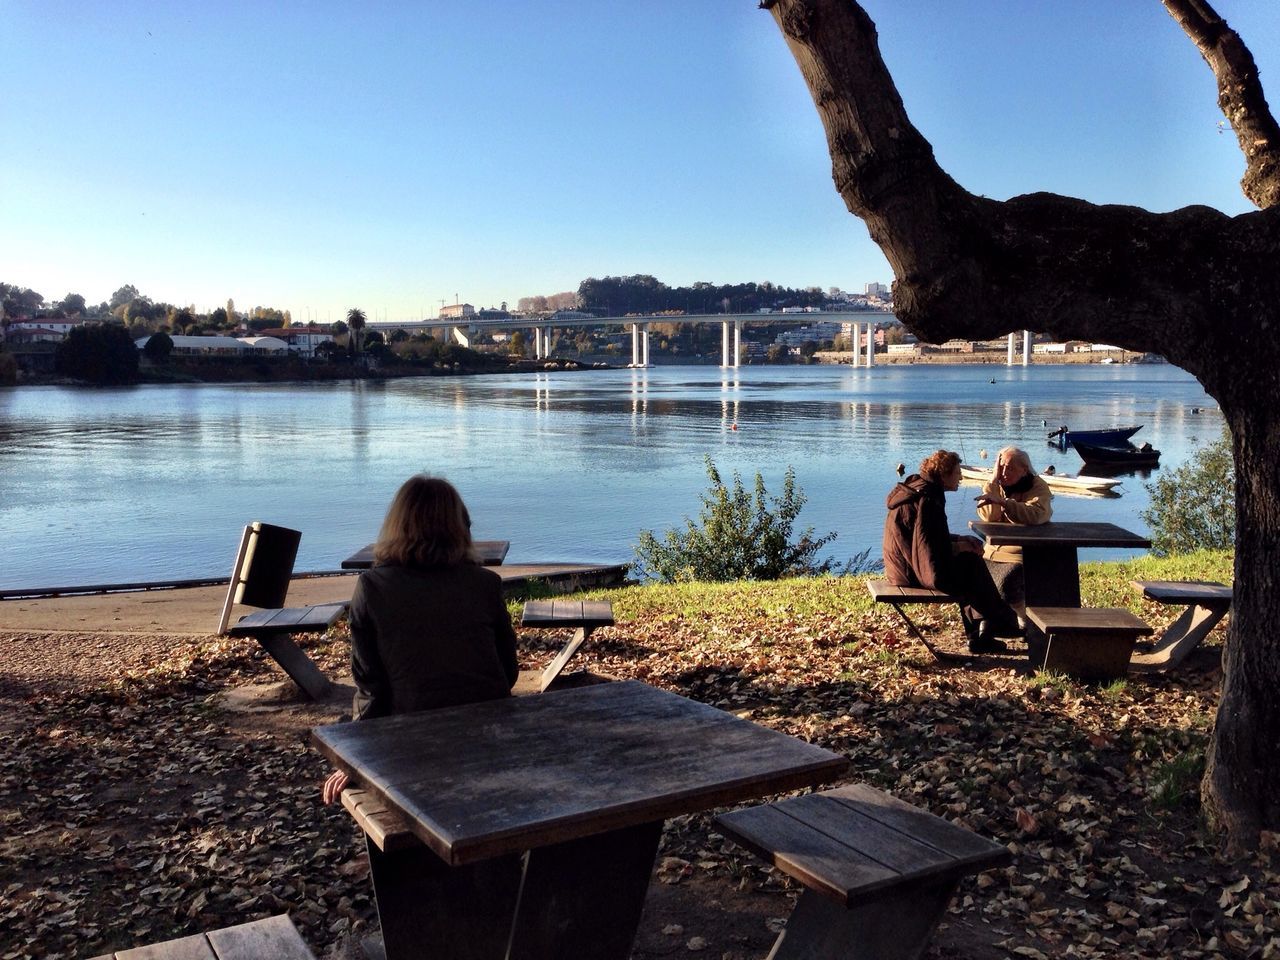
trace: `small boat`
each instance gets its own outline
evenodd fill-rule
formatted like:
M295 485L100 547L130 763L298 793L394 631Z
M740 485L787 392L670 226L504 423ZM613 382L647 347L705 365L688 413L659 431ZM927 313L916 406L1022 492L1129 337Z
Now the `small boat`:
M1135 467L1156 465L1159 461L1160 452L1147 443L1137 446L1130 444L1123 446L1111 446L1077 442L1072 445L1086 464L1097 464L1111 466L1130 466Z
M1073 446L1080 442L1097 446L1121 447L1137 432L1141 429L1142 425L1100 430L1072 431L1065 425L1048 434L1048 439L1057 441L1062 446Z
M1119 495L1114 489L1122 480L1103 477L1054 473L1040 473L1039 475L1054 492L1084 495ZM961 464L962 479L986 484L993 478L993 469Z

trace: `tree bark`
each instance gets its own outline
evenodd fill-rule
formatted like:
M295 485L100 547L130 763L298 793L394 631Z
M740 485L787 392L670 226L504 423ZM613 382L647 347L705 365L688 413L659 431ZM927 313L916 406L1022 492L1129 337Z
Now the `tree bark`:
M930 144L912 125L879 50L874 24L854 0L762 0L777 22L808 86L825 128L836 187L851 212L863 219L895 271L894 311L912 332L933 343L955 336L989 337L1027 328L1160 354L1193 374L1219 403L1233 436L1237 481L1235 596L1224 664L1223 691L1204 785L1205 808L1235 845L1248 845L1261 829L1280 830L1280 700L1270 692L1280 687L1280 596L1273 591L1280 532L1280 411L1272 410L1280 393L1280 176L1276 162L1279 141L1248 49L1203 0L1163 0L1194 40L1218 76L1221 101L1247 155L1246 193L1267 210L1231 217L1203 206L1159 214L1128 206L1101 206L1045 192L998 202L966 192L936 164Z

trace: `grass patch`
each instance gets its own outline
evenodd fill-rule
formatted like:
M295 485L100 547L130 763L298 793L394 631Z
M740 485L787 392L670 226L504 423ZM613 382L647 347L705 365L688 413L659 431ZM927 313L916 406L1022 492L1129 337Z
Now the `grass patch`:
M1151 780L1150 795L1153 803L1162 809L1170 811L1197 803L1199 795L1199 784L1204 774L1205 758L1203 749L1191 749L1156 767Z

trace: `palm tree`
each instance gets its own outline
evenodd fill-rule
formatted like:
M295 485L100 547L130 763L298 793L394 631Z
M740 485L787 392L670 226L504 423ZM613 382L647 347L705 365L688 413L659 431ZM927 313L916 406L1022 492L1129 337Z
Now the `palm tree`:
M358 308L350 308L347 313L347 324L351 333L350 341L353 355L359 355L360 349L361 333L366 324L366 314Z

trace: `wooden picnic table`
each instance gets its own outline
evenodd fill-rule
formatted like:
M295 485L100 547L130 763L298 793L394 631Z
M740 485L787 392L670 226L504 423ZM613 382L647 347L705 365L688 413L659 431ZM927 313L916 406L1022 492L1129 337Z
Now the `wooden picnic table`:
M831 780L847 771L846 758L721 711L632 680L418 713L314 728L312 736L321 751L385 806L402 816L421 844L387 853L368 843L371 871L388 960L411 957L620 960L629 956L665 819Z
M1078 556L1078 548L1150 548L1150 540L1111 523L1099 522L1051 522L1035 525L971 521L969 527L993 546L1013 545L1022 547L1026 606L1081 607Z
M510 541L502 540L473 541L473 548L482 565L495 566L502 564L509 550ZM342 561L341 569L370 569L373 565L373 553L375 544L370 543Z

